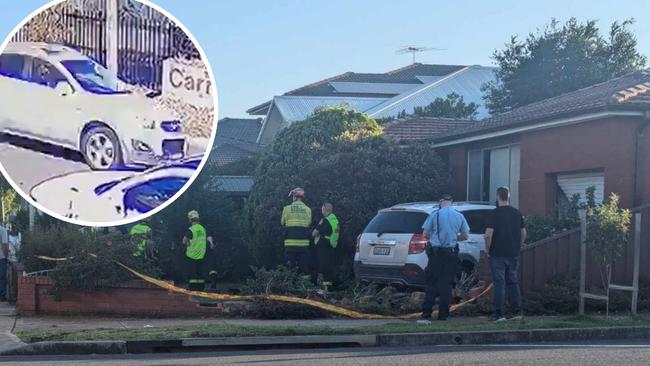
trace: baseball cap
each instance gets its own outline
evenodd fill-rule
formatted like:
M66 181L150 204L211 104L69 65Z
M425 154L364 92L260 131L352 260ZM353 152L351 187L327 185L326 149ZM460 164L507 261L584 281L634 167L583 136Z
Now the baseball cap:
M453 197L449 194L443 194L442 196L441 194L439 201L444 201L442 200L449 201L453 201Z

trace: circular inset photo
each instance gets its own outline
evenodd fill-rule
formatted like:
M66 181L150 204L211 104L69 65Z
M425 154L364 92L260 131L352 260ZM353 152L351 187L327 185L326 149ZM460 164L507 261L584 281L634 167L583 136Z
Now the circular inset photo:
M19 25L0 47L0 160L2 172L17 192L43 212L75 224L106 227L131 223L156 213L175 200L195 180L207 157L216 131L217 95L213 74L203 51L189 31L171 15L151 2L140 0L68 0L51 2L38 10Z

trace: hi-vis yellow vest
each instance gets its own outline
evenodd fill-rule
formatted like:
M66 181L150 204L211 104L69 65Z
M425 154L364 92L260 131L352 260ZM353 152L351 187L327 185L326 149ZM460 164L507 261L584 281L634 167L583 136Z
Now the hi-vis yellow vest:
M310 238L309 228L311 224L312 216L311 209L301 201L296 201L289 205L284 207L281 219L281 223L286 229L284 245L290 247L305 247L309 246Z
M186 253L187 257L197 260L203 259L205 257L207 242L207 236L205 228L199 224L194 224L189 228L192 233L192 239L190 240L190 244L187 248Z
M131 236L142 239L138 241L136 248L134 248L133 255L135 256L139 256L143 254L146 248L146 244L148 239L148 235L152 229L148 225L140 223L133 226L130 231Z
M340 227L338 218L332 213L320 221L327 219L331 227L332 231L331 235L327 236L323 237L328 240L332 248L336 248L338 243L339 237ZM319 242L320 236L315 237L315 243L318 244Z

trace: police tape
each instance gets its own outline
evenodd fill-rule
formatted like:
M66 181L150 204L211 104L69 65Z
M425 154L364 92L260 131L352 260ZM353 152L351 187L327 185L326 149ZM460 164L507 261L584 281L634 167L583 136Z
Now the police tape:
M183 294L190 296L213 300L232 301L245 301L264 300L298 304L305 305L321 309L336 314L355 319L411 319L419 317L421 313L412 313L395 316L369 313L362 313L342 307L315 300L282 295L275 295L271 294L263 295L234 295L214 293L210 293L202 291L192 291L173 285L168 282L151 277L141 273L117 261L117 264L137 277L149 283L172 292ZM486 294L493 288L493 284L490 284L479 294L463 302L451 306L450 312L453 312L468 304L473 303ZM73 258L55 258L44 256L35 256L37 258L48 261L66 261ZM437 316L437 310L433 315ZM90 253L94 257L98 256Z

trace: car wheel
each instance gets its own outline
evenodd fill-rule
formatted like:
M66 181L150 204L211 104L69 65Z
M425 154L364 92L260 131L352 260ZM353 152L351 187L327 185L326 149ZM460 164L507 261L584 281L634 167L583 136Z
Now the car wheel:
M101 126L92 128L83 135L81 141L81 151L87 163L92 170L108 170L116 167L122 164L122 155L119 140L114 132L109 128Z

